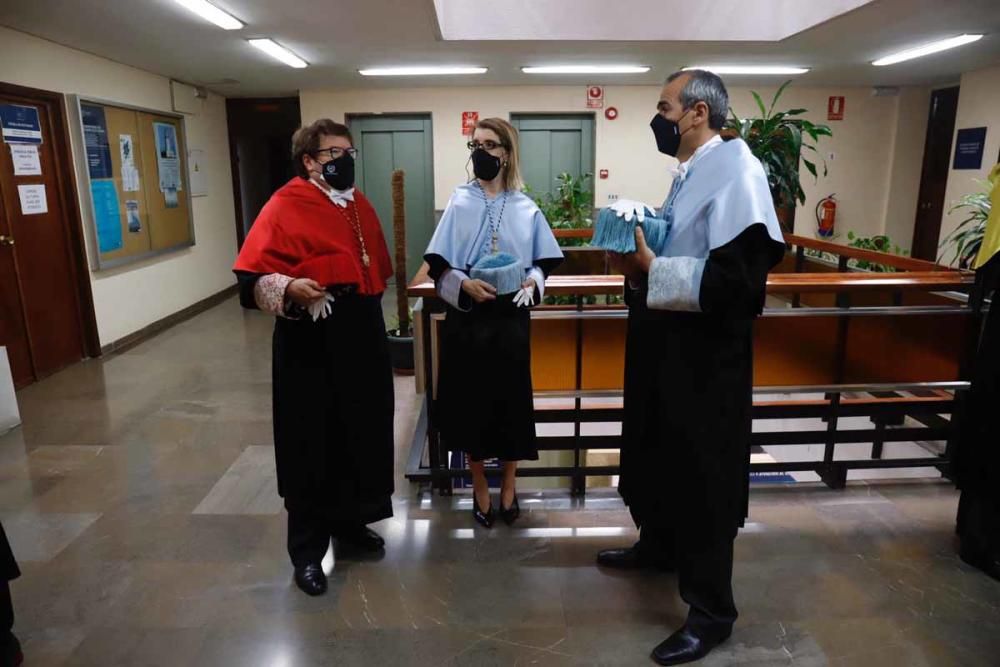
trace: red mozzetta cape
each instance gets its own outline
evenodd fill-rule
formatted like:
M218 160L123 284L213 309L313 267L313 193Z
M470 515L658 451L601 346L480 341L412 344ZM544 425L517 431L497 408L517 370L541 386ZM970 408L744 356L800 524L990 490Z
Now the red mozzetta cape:
M387 280L393 272L381 225L373 206L360 191L354 190L355 201L344 208L337 206L315 185L302 178L295 177L276 192L262 209L247 237L233 270L264 274L278 273L295 278L310 278L324 286L350 284L357 285L359 294L374 295L384 292ZM364 267L361 248L354 226L355 206L359 215L361 228L371 265Z

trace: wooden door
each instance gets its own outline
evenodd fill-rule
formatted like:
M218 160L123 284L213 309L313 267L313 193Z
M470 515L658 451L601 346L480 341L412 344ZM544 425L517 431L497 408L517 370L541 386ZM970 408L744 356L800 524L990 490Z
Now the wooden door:
M933 91L929 115L920 187L911 254L915 258L933 261L938 259L941 224L944 213L947 183L951 162L951 150L956 121L959 93L958 87Z
M16 385L21 386L55 372L86 357L100 354L80 229L80 221L64 110L60 94L0 84L0 104L37 108L43 142L37 146L39 175L29 168L15 174L14 155L24 144L0 143L0 235L5 237L0 247L0 307L4 315L0 330L0 344L7 345Z

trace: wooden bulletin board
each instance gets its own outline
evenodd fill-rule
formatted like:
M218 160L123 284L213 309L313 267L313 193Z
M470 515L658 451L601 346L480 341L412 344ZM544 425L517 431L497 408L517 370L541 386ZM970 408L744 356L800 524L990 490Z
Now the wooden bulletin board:
M188 173L186 134L183 116L73 96L70 101L70 110L76 117L75 153L85 212L92 241L92 266L97 270L109 269L194 245L190 183Z

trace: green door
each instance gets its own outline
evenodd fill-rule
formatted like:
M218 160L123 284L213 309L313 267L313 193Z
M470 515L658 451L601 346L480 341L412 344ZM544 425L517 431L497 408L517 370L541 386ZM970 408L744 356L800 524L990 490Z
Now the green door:
M347 119L359 153L356 168L357 185L372 203L380 219L394 266L395 262L391 177L394 170L400 169L405 172L406 252L406 269L407 281L413 277L423 261L422 257L434 231L432 145L431 119L429 115L414 116L357 116Z
M594 118L590 115L536 115L516 114L511 117L512 124L519 130L522 173L532 195L536 197L555 190L557 175L567 172L577 178L585 174L594 174ZM586 189L593 190L592 179Z

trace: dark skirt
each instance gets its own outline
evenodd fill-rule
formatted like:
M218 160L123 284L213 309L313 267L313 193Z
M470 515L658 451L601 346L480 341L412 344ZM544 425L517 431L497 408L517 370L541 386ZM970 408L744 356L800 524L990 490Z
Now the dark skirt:
M439 422L443 441L448 449L466 452L473 461L497 458L505 461L538 460L535 430L530 354L530 311L516 307L508 297L496 301L475 305L468 313L449 307L442 330L440 375L438 387Z
M273 340L273 409L278 488L287 508L321 513L331 519L369 523L391 516L394 472L394 392L390 358L379 296L338 296L330 316L315 323L309 317L299 320L277 319Z

